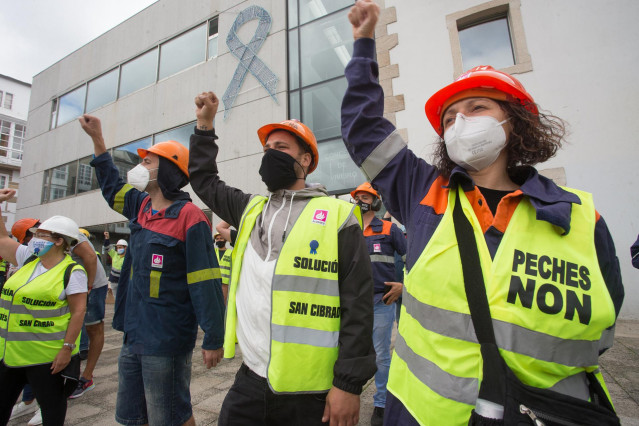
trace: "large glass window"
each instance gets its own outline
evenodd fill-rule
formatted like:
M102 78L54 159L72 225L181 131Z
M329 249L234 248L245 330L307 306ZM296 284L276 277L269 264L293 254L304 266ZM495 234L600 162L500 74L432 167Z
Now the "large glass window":
M347 85L343 76L344 68L352 56L353 43L351 30L347 17L352 1L338 0L288 0L289 85L289 118L298 118L312 129L318 141L318 149L321 161L310 179L315 182L320 182L326 186L329 192L337 194L344 193L357 186L364 178L350 158L341 138L341 104Z
M318 144L318 148L320 161L317 169L313 173L309 179L314 182L319 182L326 186L332 193L346 193L366 180L366 178L352 160L350 156L344 147L343 140L340 138Z
M341 135L341 104L347 85L345 78L342 78L308 88L302 91L302 121L312 129L318 141L331 138L338 137Z
M209 21L208 30L208 58L210 59L214 58L218 56L218 16Z
M298 8L297 1L299 0L288 0L288 25L289 29L291 28L295 28L298 24Z
M117 68L88 83L88 89L86 107L86 112L91 112L106 104L116 100L119 70Z
M120 176L125 180L128 171L140 163L141 159L136 151L139 148L148 149L152 144L152 137L148 137L114 148L112 156L115 164L119 171Z
M501 69L514 65L513 47L511 40L507 17L501 18L478 24L459 30L459 37L463 67L464 71L479 65L491 65L497 69Z
M50 178L50 194L49 199L50 201L68 196L75 195L75 187L77 175L77 161L73 161L73 162L54 168Z
M289 87L289 91L294 90L299 88L299 74L300 69L299 58L299 41L298 30L293 30L289 32L288 39L288 61L289 66L288 69Z
M344 69L352 56L353 46L353 40L351 26L348 20L341 14L335 14L304 26L300 26L301 62L302 86L306 86L321 81L327 80L344 74Z
M159 79L162 79L205 60L206 38L206 25L201 25L163 44L160 50L160 64Z
M301 114L300 95L300 91L289 92L289 112L288 117L290 118L297 119L301 121Z
M299 0L299 15L300 25L346 7L352 6L353 2L352 0ZM342 16L346 17L347 13ZM348 24L348 19L345 20Z
M170 140L176 141L182 144L188 148L190 145L190 137L193 133L193 129L195 125L195 121L185 125L175 128L169 130L161 133L156 134L154 137L154 144Z
M59 98L59 105L57 125L59 126L73 120L83 114L84 110L86 90L86 84L72 91Z
M83 158L79 160L78 170L77 187L77 194L93 190L99 188L99 186L95 172L94 168L89 165L94 156L89 156Z
M26 132L26 126L18 124L15 124L13 141L12 146L12 159L22 160L22 155L24 140Z
M119 91L119 97L121 97L152 84L156 81L157 73L158 49L156 48L132 60L121 66L120 86Z

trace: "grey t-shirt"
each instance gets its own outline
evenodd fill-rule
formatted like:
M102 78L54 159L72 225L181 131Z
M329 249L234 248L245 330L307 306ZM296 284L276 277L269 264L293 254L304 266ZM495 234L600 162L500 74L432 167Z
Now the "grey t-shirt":
M98 257L96 275L93 284L92 288L94 289L102 287L108 285L107 277L102 263ZM92 251L95 252L95 248L84 234L80 234L76 245L72 246L70 250L70 254L73 260L78 263L84 267L82 259L74 253L75 248L81 243L86 242L90 245Z

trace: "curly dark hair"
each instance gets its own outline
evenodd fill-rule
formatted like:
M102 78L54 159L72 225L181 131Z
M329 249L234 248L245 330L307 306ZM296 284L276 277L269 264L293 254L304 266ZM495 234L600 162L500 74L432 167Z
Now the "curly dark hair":
M531 166L546 161L554 156L561 145L566 132L565 122L558 117L548 113L539 112L538 116L531 112L519 103L495 100L510 119L511 128L506 149L508 153L508 161L507 166L509 170L519 166L527 165ZM434 155L434 164L443 176L448 178L451 172L456 165L448 155L444 140L440 135Z

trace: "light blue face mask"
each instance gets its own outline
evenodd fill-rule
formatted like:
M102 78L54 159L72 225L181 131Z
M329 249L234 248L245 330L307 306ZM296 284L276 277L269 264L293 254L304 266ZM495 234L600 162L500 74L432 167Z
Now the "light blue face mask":
M125 249L117 249L117 253L121 255L125 253Z
M37 256L40 257L47 253L54 244L55 243L39 238L34 237L28 242L28 247L31 252Z

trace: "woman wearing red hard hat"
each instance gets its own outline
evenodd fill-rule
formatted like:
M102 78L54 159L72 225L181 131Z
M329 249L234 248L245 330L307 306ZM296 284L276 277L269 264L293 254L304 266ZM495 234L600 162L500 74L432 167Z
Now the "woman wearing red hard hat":
M402 312L389 375L384 425L426 424L464 425L480 416L505 423L504 404L484 384L501 383L486 364L506 365L522 383L561 398L588 402L595 386L600 392L602 409L615 418L598 365L598 356L613 343L613 329L624 295L616 253L607 226L594 207L591 194L560 186L540 175L533 166L551 158L560 147L565 130L561 119L541 112L531 96L516 78L487 66L473 68L429 98L425 106L426 117L440 137L432 165L415 155L390 122L383 117L384 94L377 80L379 70L375 58L374 30L380 11L372 0L358 0L349 15L355 40L352 58L345 71L348 86L342 105L342 134L350 155L376 189L384 194L384 203L390 213L407 227L408 242ZM493 333L492 351L481 349L478 342ZM482 309L485 327L476 327L478 304ZM519 414L533 418L534 412L526 409Z

